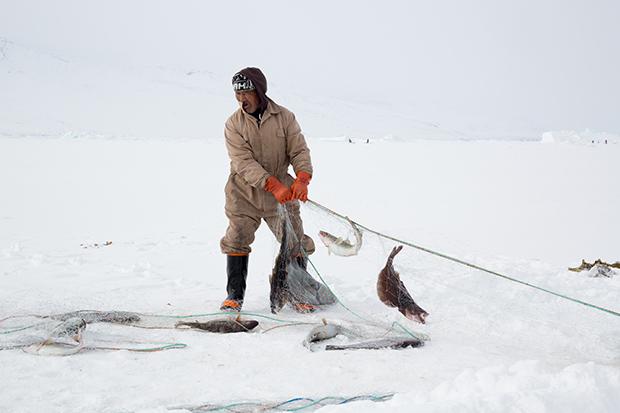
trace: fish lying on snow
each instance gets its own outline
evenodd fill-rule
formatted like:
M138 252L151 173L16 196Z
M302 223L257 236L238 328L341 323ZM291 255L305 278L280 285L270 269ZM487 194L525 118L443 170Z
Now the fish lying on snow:
M315 343L335 337L339 334L343 333L344 329L339 325L329 323L324 319L322 319L322 324L313 328L309 333L303 343L304 346L309 347L313 343Z
M75 317L65 320L54 328L47 339L41 342L21 347L28 353L40 355L68 355L78 353L83 347L83 339L82 335L87 325L86 321L79 317ZM57 348L69 346L70 348L69 352L63 351L59 353L47 353L45 349L52 347ZM75 344L66 342L67 337L68 338L79 344L76 346Z
M247 332L252 330L259 324L258 321L249 319L241 319L239 315L237 318L216 319L205 322L187 322L181 321L176 323L175 328L185 327L207 331L215 333L228 333Z
M305 339L302 344L312 350L311 345L315 343L333 338L340 334L344 335L348 337L359 337L358 334L340 325L329 323L324 319L321 320L323 324L316 326L310 331Z
M347 217L347 220L353 229L356 242L354 245L347 239L342 239L324 231L319 231L319 237L323 243L328 249L328 253L332 253L336 255L344 257L357 255L362 245L362 234L360 229Z
M82 318L87 323L103 322L121 324L129 324L138 322L141 319L139 314L125 311L104 311L83 310L60 314L49 316L53 319L63 321L76 317Z
M400 349L410 347L419 347L424 345L424 342L416 338L410 337L398 337L396 338L387 338L357 343L340 345L327 345L324 350L348 350L369 349L373 350L378 349Z
M52 331L51 336L56 337L68 337L72 338L75 342L80 342L82 334L85 329L87 324L85 320L79 317L70 318L63 322Z
M337 325L333 324L328 324L324 322L324 324L317 326L313 328L305 339L304 344L314 343L332 338L336 336L341 333L341 327Z
M393 258L403 249L402 245L393 248L385 266L381 271L378 277L377 286L377 292L380 299L383 303L390 307L397 307L400 312L407 318L424 324L428 313L416 304L400 278L399 273L393 268Z

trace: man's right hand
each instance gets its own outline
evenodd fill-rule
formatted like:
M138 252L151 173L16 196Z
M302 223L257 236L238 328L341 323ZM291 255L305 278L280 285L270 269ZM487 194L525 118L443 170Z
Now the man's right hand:
M267 180L265 186L265 190L271 192L279 203L283 204L288 201L292 200L292 193L290 189L284 185L274 176L270 176Z

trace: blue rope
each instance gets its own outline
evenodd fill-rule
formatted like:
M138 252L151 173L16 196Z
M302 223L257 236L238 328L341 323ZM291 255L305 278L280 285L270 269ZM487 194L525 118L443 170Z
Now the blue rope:
M322 406L330 404L340 405L358 401L362 401L366 400L376 402L382 402L391 399L395 393L390 393L379 395L360 395L351 397L333 396L328 396L317 399L302 397L297 397L275 404L255 402L237 402L224 405L205 405L193 408L183 407L195 413L204 412L229 411L239 411L235 409L242 407L260 409L263 411L280 411L295 412L305 410L317 406ZM296 406L291 406L300 402L303 404Z

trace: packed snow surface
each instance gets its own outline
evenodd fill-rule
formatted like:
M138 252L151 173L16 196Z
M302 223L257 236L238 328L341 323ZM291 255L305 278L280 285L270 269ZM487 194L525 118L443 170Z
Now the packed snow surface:
M415 300L430 313L427 325L415 324L379 302L375 289L376 278L395 242L364 232L364 245L356 257L329 256L317 237L319 229L353 239L346 223L311 205L301 208L307 231L319 246L311 261L343 303L362 319L338 305L307 316L286 309L276 316L280 320L320 323L321 318L345 325L373 339L387 333L393 321L431 338L421 349L310 352L302 343L312 325L278 326L283 323L260 317L257 332L223 335L175 329L146 329L101 323L89 325L84 334L86 344L113 347L146 347L161 343L184 343L187 348L148 353L107 350L86 351L64 357L37 356L18 350L0 351L0 411L103 411L182 411L208 403L224 404L242 401L275 402L302 396L313 398L396 393L392 400L323 407L322 411L583 411L616 412L620 405L620 318L406 247L394 264ZM174 320L152 316L216 313L225 293L225 261L218 244L227 224L223 211L223 190L228 164L223 140L193 141L67 138L0 139L0 185L3 189L0 222L0 317L55 314L78 310L125 310L147 314L160 326L174 326ZM377 231L453 256L526 282L619 312L620 276L596 278L566 270L585 260L616 261L620 224L613 218L620 204L618 192L611 190L620 171L618 146L495 142L378 142L359 144L308 138L317 172L310 186L310 198ZM268 277L279 246L264 224L259 230L250 261L245 311L269 316ZM0 328L36 322L27 317L0 322ZM26 336L26 331L2 336L2 344Z
M390 400L313 406L324 412L410 411L421 412L619 412L620 404L620 269L606 277L595 271L571 272L583 260L620 261L620 193L617 189L620 172L618 5L612 2L558 4L531 0L510 3L479 0L464 2L391 1L287 2L121 1L92 2L23 0L2 2L0 28L0 412L188 413L206 405L228 406L246 402L258 409L298 398L335 401L358 396ZM331 256L317 238L319 229L353 240L348 222L309 203L301 208L306 230L317 245L310 272L323 278L342 303L303 316L288 308L274 316L269 313L269 276L279 246L265 225L259 229L250 259L245 316L261 323L253 332L224 335L174 328L177 321L213 320L225 295L225 259L218 246L226 228L223 189L230 166L222 136L224 120L237 108L230 86L231 75L245 66L259 66L267 75L270 97L293 111L309 141L315 169L309 198L380 234L364 230L362 250L354 257ZM393 263L416 302L430 314L425 325L416 324L378 301L375 282L393 246L402 240L502 275L495 275L407 246ZM324 351L325 344L303 345L306 335L324 319L353 333L329 340L338 345L411 333L426 339L423 347L398 350ZM83 310L136 312L142 319L135 325L89 323L82 335L83 348L43 344L60 330L60 321L42 317Z

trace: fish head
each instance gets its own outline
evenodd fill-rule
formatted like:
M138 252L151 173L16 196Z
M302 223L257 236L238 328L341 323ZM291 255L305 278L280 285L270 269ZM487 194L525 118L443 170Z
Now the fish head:
M322 333L318 331L312 331L308 336L306 340L307 342L312 343L317 342L322 340Z
M427 311L414 309L407 308L404 312L405 317L413 321L425 324L425 320L428 315Z
M338 326L331 324L325 324L316 327L312 329L307 338L306 341L312 343L332 338L339 334L340 330Z
M240 321L244 328L245 328L248 330L252 330L259 325L258 320L240 320Z
M87 323L83 318L79 317L73 317L68 319L55 328L51 335L58 337L69 337L78 342L81 340L81 336L86 327Z
M319 237L325 246L328 247L334 243L337 239L337 237L327 232L323 231L319 231Z

